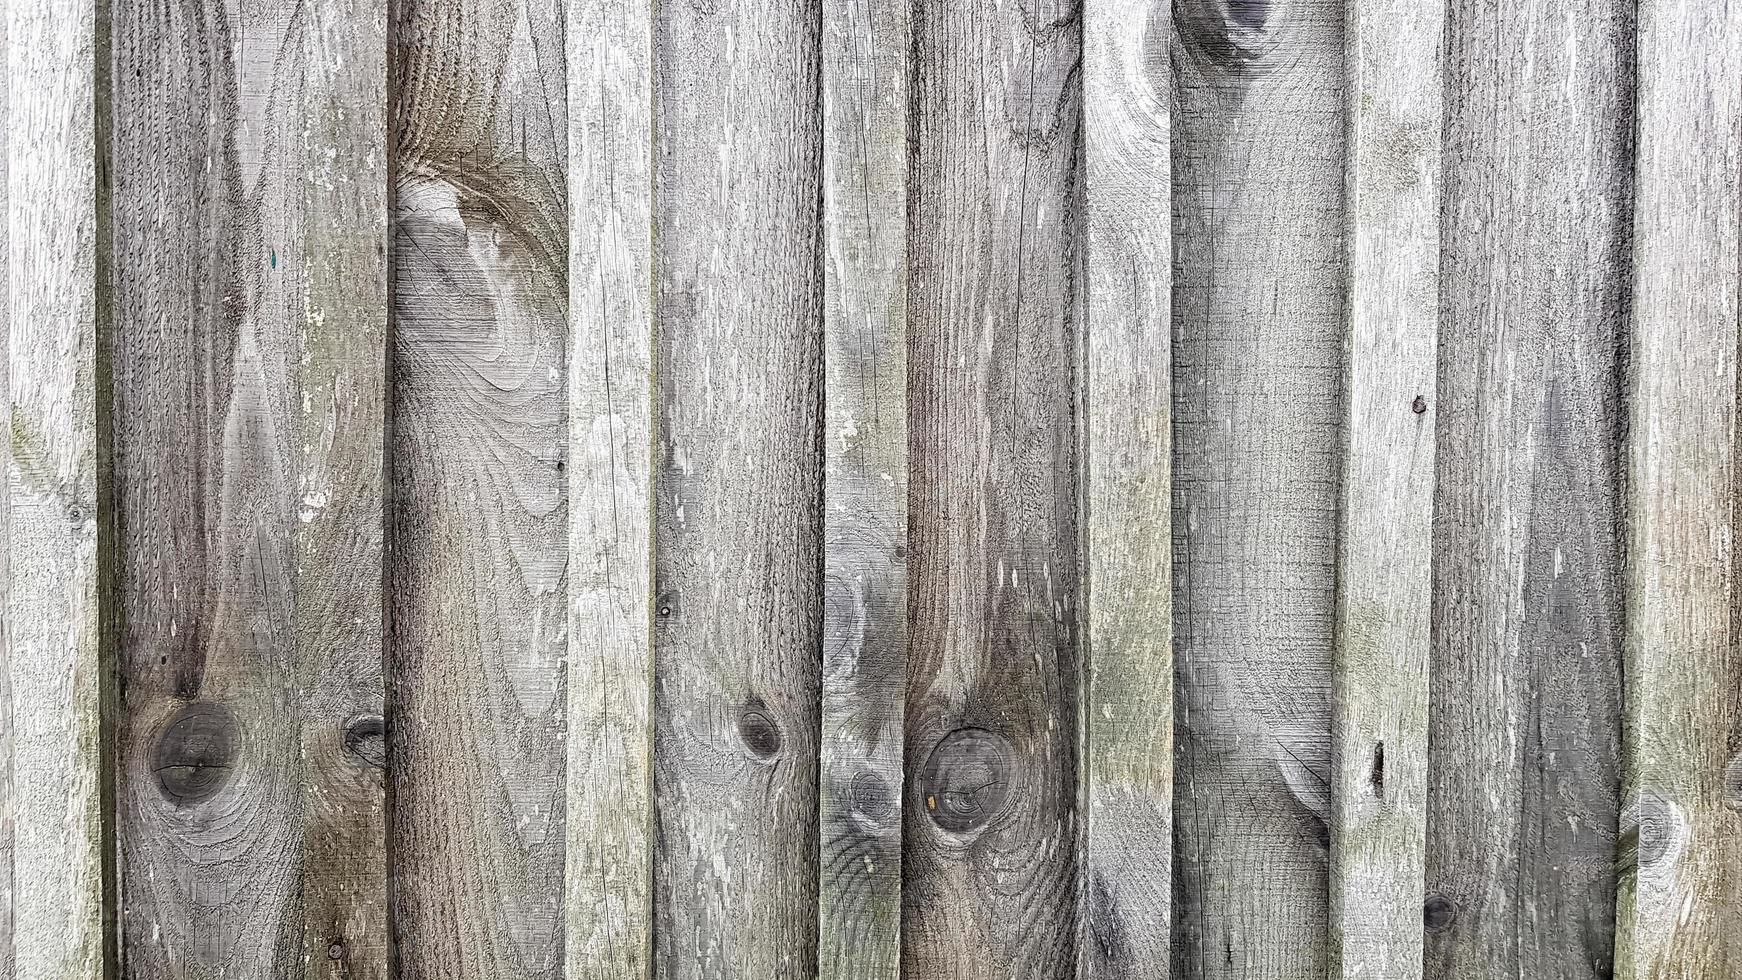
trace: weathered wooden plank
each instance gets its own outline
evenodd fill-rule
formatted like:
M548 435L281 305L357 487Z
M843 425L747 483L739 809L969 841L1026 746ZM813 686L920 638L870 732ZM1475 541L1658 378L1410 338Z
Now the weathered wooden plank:
M99 612L99 580L108 531L99 527L99 406L101 396L98 276L99 221L96 70L102 32L96 4L47 0L6 5L6 197L9 454L7 458L6 621L10 698L12 832L11 963L5 975L23 980L98 977L114 967L105 919L112 896L108 885L104 704L108 696Z
M1045 3L1026 9L976 0L914 8L914 135L909 214L910 326L911 582L903 916L903 974L912 976L1060 978L1075 971L1077 918L1078 565L1073 375L1078 355L1079 146L1081 26L1075 2Z
M1618 965L1631 977L1672 980L1742 974L1742 698L1742 660L1733 622L1739 606L1735 564L1737 363L1742 267L1742 4L1652 0L1639 6L1636 195L1633 259L1634 316L1630 439L1626 654L1626 829L1636 844L1617 944Z
M910 4L888 0L830 0L823 4L823 50L826 378L823 685L820 797L819 973L830 980L894 980L900 968L902 758L906 687L907 410L906 249Z
M567 980L643 980L651 969L652 746L651 515L653 320L651 4L643 0L571 0L568 9L568 149L573 185L569 223L569 292L572 329L569 344L569 668L565 943Z
M388 654L396 923L398 963L405 978L540 978L560 976L564 966L563 884L566 824L566 677L569 451L566 396L568 287L567 90L563 0L404 1L395 11L393 45L395 228L392 640Z
M1329 948L1332 977L1421 978L1423 964L1422 920L1427 792L1428 714L1435 446L1436 360L1439 307L1443 4L1437 0L1349 0L1345 24L1347 101L1345 422L1342 507L1338 549L1336 646L1334 653Z
M0 490L0 977L16 977L13 945L14 881L13 875L14 835L12 782L14 730L11 689L11 658L6 639L6 622L11 616L6 602L10 483ZM9 363L10 317L9 243L11 235L9 218L0 216L0 280L7 285L6 301L0 302L0 407L10 423ZM7 43L7 16L0 14L0 106L8 105L10 50ZM9 139L5 128L0 128L0 215L7 215L8 186L7 171ZM10 474L10 437L0 443L0 474Z
M1170 5L1154 0L1086 4L1083 16L1087 311L1083 326L1086 361L1082 382L1084 566L1087 652L1082 785L1086 843L1078 977L1111 979L1168 977L1171 945L1173 734L1171 463L1171 318L1172 253L1169 101L1172 24Z
M1425 976L1439 980L1495 975L1594 980L1610 976L1621 676L1621 370L1626 331L1633 5L1596 0L1573 4L1458 1L1448 8L1434 614L1431 684Z
M1333 0L1288 4L1191 0L1176 7L1174 150L1174 461L1177 697L1174 963L1177 974L1196 977L1320 978L1327 972L1327 832L1330 690L1343 320L1344 5Z
M381 655L386 315L385 4L371 0L324 0L289 10L208 2L166 11L119 3L113 9L114 462L121 618L118 823L127 976L388 976Z
M751 0L736 4L658 4L653 36L656 92L656 388L655 635L656 974L662 978L813 977L817 970L819 668L822 621L822 421L823 329L822 136L819 9L795 0Z

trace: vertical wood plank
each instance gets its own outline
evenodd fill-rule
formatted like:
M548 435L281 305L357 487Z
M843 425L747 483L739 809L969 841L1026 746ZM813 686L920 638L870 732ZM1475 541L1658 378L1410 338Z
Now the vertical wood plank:
M1621 375L1626 334L1633 77L1633 3L1609 1L1505 4L1459 0L1447 7L1446 95L1433 660L1431 672L1425 975L1433 980L1461 980L1473 974L1607 980L1611 969L1621 681L1622 433Z
M823 5L826 395L824 534L824 641L820 800L819 973L830 980L895 980L900 964L902 738L906 687L907 410L906 257L910 4L888 0L828 0Z
M393 20L394 350L392 641L389 650L396 943L399 972L404 978L552 979L564 970L563 878L566 859L566 773L569 492L566 374L568 359L568 113L563 0L399 0Z
M1174 215L1174 427L1176 722L1174 969L1182 977L1320 978L1326 974L1330 707L1343 308L1344 4L1338 0L1284 3L1188 0L1175 8Z
M1634 227L1634 318L1627 593L1626 815L1636 857L1617 943L1622 966L1634 977L1667 980L1730 976L1742 971L1742 691L1742 661L1734 625L1739 606L1735 564L1737 362L1742 264L1742 4L1652 0L1639 6L1637 200Z
M1437 0L1349 0L1345 24L1347 101L1345 429L1334 661L1329 939L1332 977L1420 978L1422 970L1427 768L1437 346L1439 303L1443 5Z
M1083 33L1087 240L1083 451L1087 682L1082 709L1086 750L1080 777L1085 810L1084 900L1078 977L1109 980L1168 977L1171 945L1173 738L1171 419L1171 323L1172 249L1169 97L1171 5L1155 0L1086 4Z
M655 24L657 413L655 643L656 973L660 978L811 977L817 971L819 662L821 649L823 277L820 7L797 0L751 0L734 4L658 3Z
M105 935L106 871L104 719L105 677L99 618L100 547L98 405L102 396L98 328L97 66L100 4L46 0L6 5L6 124L9 453L7 464L6 609L12 743L12 971L19 980L101 976L114 965Z
M573 184L569 230L571 337L569 351L569 649L568 791L565 905L567 980L641 980L650 974L652 952L652 637L651 632L653 283L652 4L644 0L571 0L568 9L568 148Z
M16 977L13 942L14 892L14 796L13 792L14 718L11 690L11 659L6 624L11 615L6 597L9 574L9 482L0 491L0 610L5 612L0 617L0 977ZM6 300L0 303L0 411L5 412L10 433L10 294L9 265L11 232L9 218L0 217L0 281L6 284ZM7 40L7 16L0 14L0 106L8 105L10 50ZM9 137L5 129L0 129L0 216L7 214L8 187L7 170ZM10 436L0 443L0 473L10 480Z
M1074 411L1080 294L1074 273L1078 267L1081 27L1079 6L1069 0L1023 8L975 0L965 3L926 2L914 8L914 133L909 216L911 628L904 816L903 975L910 976L1067 978L1075 972L1077 916L1078 566Z
M212 2L163 10L115 5L113 172L115 474L122 676L118 825L127 977L270 976L384 978L388 975L381 661L386 318L385 5L375 0L320 0L292 11Z

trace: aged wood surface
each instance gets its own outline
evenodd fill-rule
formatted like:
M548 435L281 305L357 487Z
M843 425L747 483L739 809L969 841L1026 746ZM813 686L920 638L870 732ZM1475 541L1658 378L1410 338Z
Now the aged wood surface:
M116 780L125 974L130 977L303 976L381 978L388 976L381 652L386 303L385 6L372 0L324 0L292 11L208 3L163 13L115 4L113 53L114 455L122 698Z
M13 943L14 883L14 798L12 790L15 724L11 692L11 658L6 637L10 611L7 605L10 477L11 437L0 443L0 477L8 481L0 490L0 977L16 976ZM0 129L0 223L0 283L6 283L6 301L0 301L0 408L10 423L10 298L9 262L10 222L7 211L8 189L8 134ZM10 69L6 14L0 14L0 106L7 105Z
M656 972L661 978L806 977L816 974L818 925L818 747L822 613L823 262L819 9L795 0L756 0L733 5L659 4L653 33L656 94L656 375L655 630Z
M1610 976L1621 680L1621 373L1626 331L1632 80L1632 5L1596 0L1568 6L1533 1L1511 6L1461 0L1448 8L1438 479L1435 550L1435 641L1431 685L1425 974L1438 980L1493 974L1586 980Z
M958 4L926 4L915 10L914 142L910 176L910 627L902 957L905 976L1062 978L1073 974L1076 960L1078 610L1074 391L1079 297L1075 280L1080 216L1079 151L1081 24L1075 2L1044 3L1025 9L974 0Z
M908 459L906 206L911 5L901 0L827 0L822 7L826 430L825 434L823 699L820 755L819 974L830 980L895 980L900 964L901 845L907 596L906 581Z
M1326 0L1284 4L1191 0L1176 7L1174 150L1174 494L1177 696L1174 970L1181 977L1320 978L1326 971L1330 679L1340 423L1338 398L1342 340L1343 4Z
M12 969L6 974L24 980L98 977L114 967L112 944L106 934L107 862L104 700L109 696L99 642L99 558L107 537L99 510L99 406L104 382L99 344L99 220L96 73L101 34L96 5L46 0L6 6L6 197L9 453L7 462L6 617L12 737Z
M650 974L652 947L652 637L651 632L653 283L651 5L641 0L571 0L567 8L568 150L573 183L568 224L570 323L568 390L569 587L567 833L564 899L567 980L640 980Z
M394 386L390 682L396 941L398 967L405 978L551 978L563 974L568 695L566 687L569 452L565 381L568 358L568 115L563 2L556 0L399 1L393 35Z
M1082 324L1085 360L1078 406L1083 443L1082 502L1087 670L1082 709L1084 740L1080 797L1084 806L1083 890L1077 976L1099 980L1168 976L1171 950L1173 721L1171 478L1171 331L1172 239L1169 107L1172 24L1170 5L1150 0L1087 4L1083 13L1083 113L1086 190L1086 316Z
M1735 631L1736 416L1739 297L1742 279L1742 4L1652 0L1639 6L1637 187L1633 247L1634 320L1629 471L1624 830L1633 837L1634 855L1616 948L1622 971L1641 980L1700 980L1742 974L1742 660Z
M1333 700L1329 937L1330 977L1408 980L1423 975L1422 915L1427 782L1429 665L1435 460L1436 360L1439 308L1443 5L1436 0L1349 0L1346 18L1346 368L1343 396L1343 495L1339 530Z

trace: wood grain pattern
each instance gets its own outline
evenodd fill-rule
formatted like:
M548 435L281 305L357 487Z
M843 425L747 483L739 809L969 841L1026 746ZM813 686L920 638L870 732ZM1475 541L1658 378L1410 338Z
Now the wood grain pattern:
M563 879L566 857L567 602L569 445L565 385L568 351L567 82L562 0L401 1L394 15L394 370L392 636L389 650L396 943L399 972L404 978L547 979L564 969Z
M1330 689L1343 319L1344 5L1330 0L1289 3L1192 0L1175 7L1174 214L1174 487L1176 703L1174 974L1184 977L1320 978L1326 973Z
M569 637L565 978L572 980L643 980L652 966L652 634L652 551L653 187L651 5L643 0L572 0L568 7L568 149L573 183L569 228L571 339L569 347Z
M105 677L99 603L100 575L107 535L99 515L99 406L103 381L99 334L96 68L101 34L96 5L46 0L6 7L6 196L9 455L7 459L6 622L12 733L12 971L19 980L101 976L115 964L106 932L107 887Z
M903 915L904 976L1065 978L1075 971L1077 916L1078 567L1074 409L1077 350L1081 24L1075 2L1038 4L1024 9L977 0L915 8L913 152L909 181L910 370L910 628Z
M125 974L131 977L301 976L386 978L387 948L381 651L386 305L385 6L372 0L324 0L289 10L211 3L160 11L115 5L113 59L114 418L122 698L117 769Z
M1333 674L1332 782L1329 941L1332 977L1420 978L1423 966L1422 918L1428 770L1427 766L1435 437L1434 413L1439 303L1443 5L1436 0L1351 0L1347 9L1346 350L1343 481L1338 550L1336 647Z
M1634 323L1630 428L1625 813L1635 852L1617 944L1621 970L1643 980L1687 980L1742 973L1742 698L1742 657L1734 628L1739 602L1735 553L1737 364L1742 266L1742 4L1654 0L1639 6L1637 207L1633 229Z
M6 600L8 577L11 437L0 443L0 474L6 474L8 482L0 491L0 611L5 612L0 617L0 977L16 977L13 940L14 894L14 798L12 789L15 725L11 691L11 656L6 637L6 622L11 616ZM5 412L10 432L10 281L9 277L10 235L9 217L0 217L0 281L7 284L6 300L0 303L0 411ZM10 49L7 42L7 16L0 14L0 106L6 106L10 71ZM7 167L9 138L6 131L0 128L0 216L7 215L8 186Z
M902 759L906 682L907 415L906 260L910 4L888 0L829 0L823 6L824 209L826 222L825 309L826 401L824 531L824 646L820 800L819 973L830 980L895 980L900 964Z
M1173 719L1171 468L1171 319L1172 253L1169 101L1172 18L1169 4L1153 0L1086 5L1083 32L1087 314L1083 325L1086 360L1079 406L1084 443L1083 523L1087 656L1082 783L1086 843L1078 977L1111 979L1168 977L1172 935Z
M1448 7L1434 628L1431 686L1425 976L1440 980L1495 974L1590 980L1610 977L1621 682L1622 409L1620 387L1626 331L1632 80L1632 5L1614 2L1493 4L1475 0Z
M817 971L819 666L822 635L823 240L819 7L795 0L749 0L740 4L660 3L655 24L657 405L655 636L656 974L662 978L812 977Z

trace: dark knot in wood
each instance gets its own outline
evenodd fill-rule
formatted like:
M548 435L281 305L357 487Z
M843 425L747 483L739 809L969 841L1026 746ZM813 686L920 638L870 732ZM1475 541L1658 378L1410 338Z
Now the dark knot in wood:
M1412 412L1419 415L1424 414L1427 410L1428 405L1424 396L1416 395L1411 404L1411 408Z
M742 741L752 754L761 759L771 759L781 750L783 740L778 726L763 702L753 697L741 712L738 722L738 731Z
M947 734L932 750L920 774L919 785L926 814L942 830L954 833L966 833L983 827L1001 811L1009 799L1013 774L1013 754L1007 741L998 733L978 728L962 728Z
M169 722L158 737L153 757L152 767L164 796L178 805L190 805L204 801L216 795L227 781L239 753L241 738L240 726L229 710L214 702L198 702L184 706Z
M1442 932L1450 928L1457 914L1457 905L1444 895L1435 894L1428 897L1424 904L1424 927L1431 932Z
M344 729L344 746L348 754L363 765L384 770L386 761L385 720L380 714L363 714L354 717L347 722Z
M850 795L854 812L875 823L882 823L893 812L893 796L887 783L873 772L863 771L854 775L850 785Z

